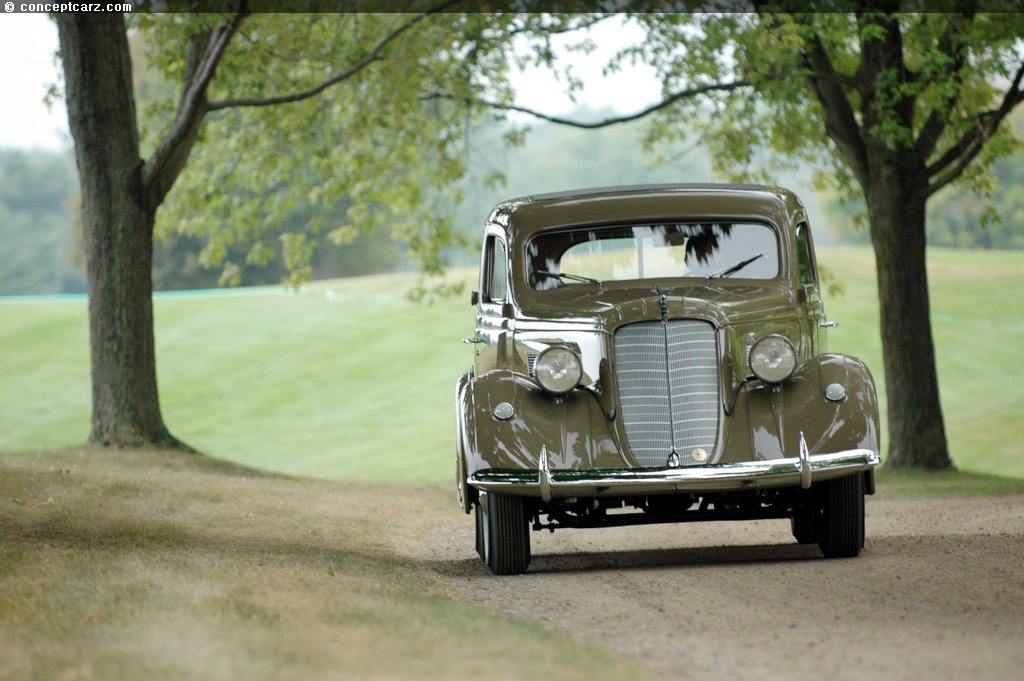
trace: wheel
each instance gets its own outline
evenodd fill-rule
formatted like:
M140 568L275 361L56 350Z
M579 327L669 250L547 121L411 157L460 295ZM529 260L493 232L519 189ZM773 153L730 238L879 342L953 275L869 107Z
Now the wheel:
M864 475L857 474L822 483L816 494L814 525L818 535L817 541L822 552L828 558L857 557L864 546L865 536L864 523L865 505Z
M476 544L478 553L495 575L508 575L525 573L530 561L529 525L523 498L504 494L481 492L476 507Z

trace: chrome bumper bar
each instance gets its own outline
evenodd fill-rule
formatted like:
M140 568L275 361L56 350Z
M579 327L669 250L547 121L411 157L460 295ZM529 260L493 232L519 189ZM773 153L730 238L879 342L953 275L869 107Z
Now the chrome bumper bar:
M497 469L480 470L469 476L468 483L480 490L524 496L539 496L545 501L557 498L584 496L624 496L652 494L710 492L797 486L807 489L815 482L837 478L869 470L880 463L879 453L865 449L857 449L810 455L802 436L798 457L676 468L591 469L552 470L549 466L546 449L542 448L537 471Z

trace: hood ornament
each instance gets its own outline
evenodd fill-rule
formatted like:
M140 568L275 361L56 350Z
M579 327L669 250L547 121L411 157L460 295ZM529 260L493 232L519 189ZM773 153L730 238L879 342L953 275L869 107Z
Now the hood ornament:
M668 315L667 295L656 285L652 285L651 292L658 296L658 300L663 323L667 321Z

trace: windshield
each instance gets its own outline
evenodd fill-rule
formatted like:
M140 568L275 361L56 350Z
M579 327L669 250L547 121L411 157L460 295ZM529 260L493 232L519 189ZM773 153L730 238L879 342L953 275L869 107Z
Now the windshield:
M739 279L773 279L779 273L777 235L769 225L755 223L675 223L671 224L620 226L567 230L538 234L527 246L529 283L535 290L542 291L568 285L583 285L600 282L665 278L692 278L725 277Z

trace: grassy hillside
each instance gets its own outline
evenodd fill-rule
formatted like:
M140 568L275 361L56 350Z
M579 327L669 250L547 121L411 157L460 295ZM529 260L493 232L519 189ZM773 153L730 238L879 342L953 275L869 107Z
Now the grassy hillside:
M417 547L439 526L470 522L455 509L443 484L382 484L286 479L178 453L69 450L43 453L4 453L0 466L0 679L205 679L535 679L650 679L650 669L515 617L469 605ZM487 571L466 546L466 560L446 567L473 576Z
M456 377L470 365L471 349L460 340L471 333L473 314L466 295L430 306L413 304L403 296L413 277L397 274L313 284L296 294L273 288L157 296L155 308L161 400L166 421L177 437L216 457L282 473L330 478L447 480L452 476L453 388ZM933 316L944 408L954 459L963 470L1024 477L1024 459L1016 450L1024 435L1024 371L1018 357L1024 336L1024 253L935 250L930 251ZM89 408L86 301L28 298L0 300L0 450L74 446L83 442L88 432ZM821 249L819 257L846 287L845 296L827 299L828 316L842 323L830 336L831 349L864 357L883 386L872 255L867 248Z

